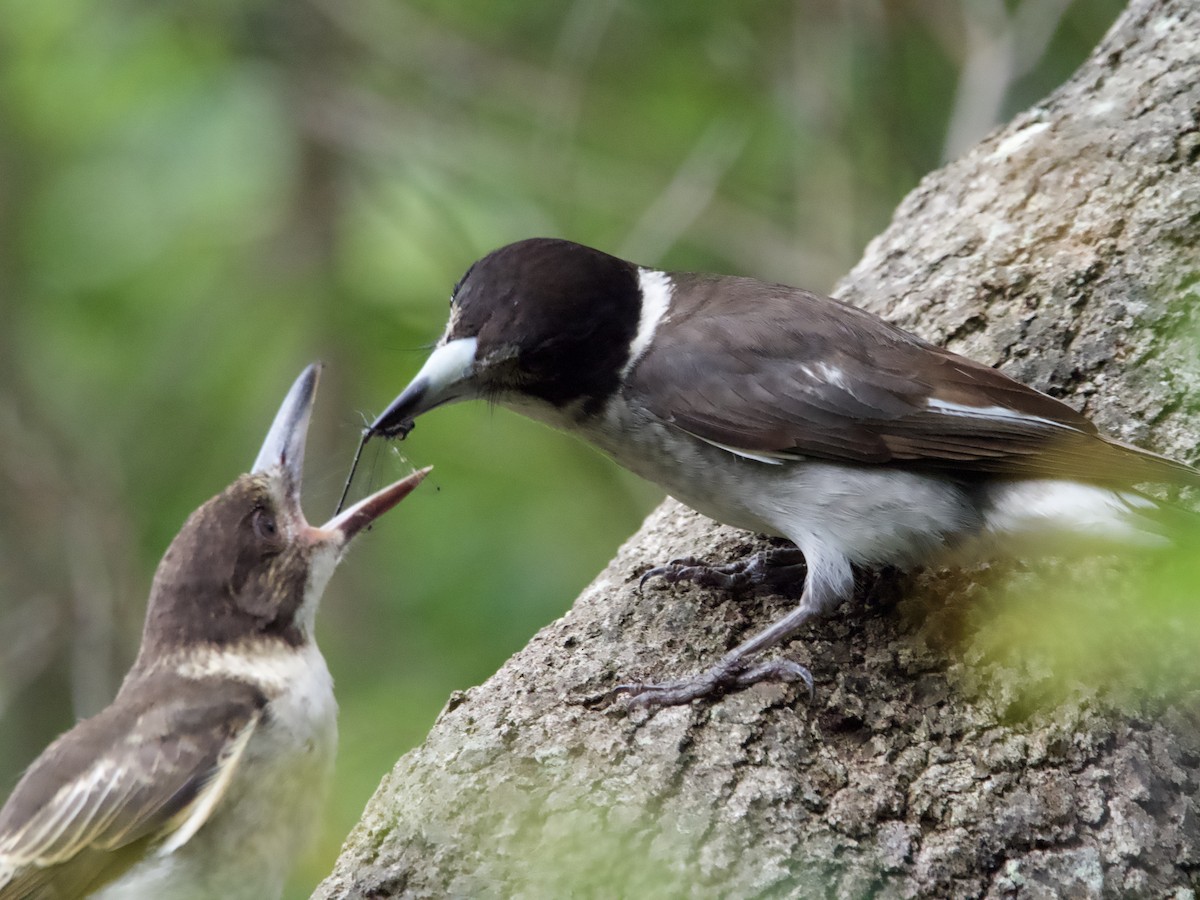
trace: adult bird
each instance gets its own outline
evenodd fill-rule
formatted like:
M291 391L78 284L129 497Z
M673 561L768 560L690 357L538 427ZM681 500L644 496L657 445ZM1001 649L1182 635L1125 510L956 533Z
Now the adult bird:
M302 458L320 367L310 365L295 382L277 414L252 469L194 512L166 551L153 580L139 654L112 704L54 741L29 767L0 811L0 900L50 900L90 896L107 899L276 898L319 818L336 747L336 707L330 674L314 639L314 618L325 586L352 539L416 487L426 473L422 470L377 492L319 527L309 526L300 507Z
M799 606L697 675L662 683L624 685L617 689L650 706L677 704L773 678L812 682L810 672L792 661L757 659L814 616L830 610L852 592L852 567L919 566L973 536L1001 538L1069 533L1127 544L1162 544L1155 502L1132 488L1141 482L1200 483L1197 469L1102 435L1085 415L999 372L920 339L865 311L808 291L742 277L657 271L569 241L538 238L507 245L476 262L453 290L446 332L417 375L366 432L366 438L406 436L416 417L447 403L480 397L580 436L685 504L725 524L790 539L797 549L717 569L667 566L650 572L732 585L770 577L772 564L806 572Z

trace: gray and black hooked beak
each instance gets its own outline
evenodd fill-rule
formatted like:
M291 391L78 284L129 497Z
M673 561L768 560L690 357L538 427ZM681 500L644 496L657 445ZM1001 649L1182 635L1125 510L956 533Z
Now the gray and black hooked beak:
M316 363L309 365L294 382L278 411L252 469L252 473L281 478L287 502L311 541L332 541L343 547L357 534L406 497L428 475L428 468L416 472L374 493L319 527L308 526L300 507L302 473L306 441L321 365Z
M475 393L474 375L477 339L472 337L452 340L438 346L429 357L421 369L404 390L368 428L365 437L405 438L413 427L413 420L420 415L442 405L473 397Z
M343 509L366 442L375 436L403 439L412 431L416 417L439 406L473 397L477 390L475 382L475 360L478 341L472 337L450 340L436 347L418 373L406 387L363 433L337 507L339 512Z

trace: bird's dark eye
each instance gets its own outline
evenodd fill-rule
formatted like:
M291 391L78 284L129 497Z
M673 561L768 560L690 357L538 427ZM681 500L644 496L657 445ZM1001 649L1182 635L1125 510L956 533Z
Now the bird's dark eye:
M252 519L253 527L256 535L265 542L274 542L278 536L278 527L274 516L267 510L261 507L255 509Z

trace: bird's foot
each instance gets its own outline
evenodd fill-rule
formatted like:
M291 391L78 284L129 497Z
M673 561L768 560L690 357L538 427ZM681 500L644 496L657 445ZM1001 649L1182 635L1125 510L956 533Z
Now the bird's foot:
M750 664L743 658L731 653L708 670L686 678L660 683L630 683L618 685L609 693L611 697L623 695L628 696L630 705L656 710L664 707L685 704L697 699L712 698L739 691L763 681L775 681L787 683L802 682L806 687L809 700L813 699L815 693L813 676L806 667L787 659L768 660Z
M698 559L689 557L672 560L667 564L650 569L641 576L638 585L639 592L651 578L661 577L670 585L686 580L704 587L715 587L734 591L761 585L779 586L802 581L806 573L806 566L802 552L797 548L781 548L756 553L745 559L717 566L709 565Z

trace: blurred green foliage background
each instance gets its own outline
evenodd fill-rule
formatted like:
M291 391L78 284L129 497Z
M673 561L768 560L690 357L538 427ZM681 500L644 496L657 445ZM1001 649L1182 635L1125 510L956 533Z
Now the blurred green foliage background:
M314 357L327 361L308 457L306 507L313 522L330 514L361 426L406 383L441 330L451 287L472 260L505 242L537 234L570 237L647 264L742 273L828 290L919 177L1055 87L1084 59L1123 6L1118 0L850 0L814 2L459 0L0 1L0 797L52 737L109 702L136 650L148 584L159 557L188 513L247 468L291 379ZM293 896L304 896L325 872L380 776L425 733L450 691L479 682L574 599L661 495L569 439L480 404L440 411L397 448L369 447L357 492L432 462L437 468L425 486L367 535L333 582L320 617L319 638L338 684L343 744L323 842L294 880Z

